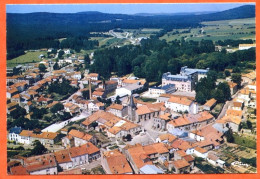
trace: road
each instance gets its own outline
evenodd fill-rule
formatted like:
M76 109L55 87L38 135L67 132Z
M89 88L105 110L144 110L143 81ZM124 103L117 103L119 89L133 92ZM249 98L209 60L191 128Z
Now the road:
M227 110L229 106L231 106L233 102L232 101L231 99L231 101L227 101L222 109L222 110L217 119L219 120L220 119L224 116L225 116ZM233 99L237 97L238 97L239 89L233 96L232 94L232 99ZM248 83L244 83L243 85L242 83L242 88L241 89L245 87L247 84Z
M42 130L42 132L56 132L68 125L70 122L74 122L84 118L86 118L92 114L88 113L90 112L84 111L79 115L74 117L62 122L53 124L49 126Z

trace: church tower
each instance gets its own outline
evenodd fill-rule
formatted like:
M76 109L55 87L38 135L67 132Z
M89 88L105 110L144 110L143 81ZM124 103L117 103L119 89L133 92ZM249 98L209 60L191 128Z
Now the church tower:
M134 102L134 100L132 94L131 94L129 98L128 109L128 120L135 122L136 120L136 110L137 108Z

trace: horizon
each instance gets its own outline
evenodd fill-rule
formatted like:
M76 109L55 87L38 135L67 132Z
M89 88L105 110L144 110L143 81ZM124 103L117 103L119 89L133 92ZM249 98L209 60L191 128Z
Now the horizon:
M186 13L209 12L218 12L227 10L235 8L246 5L255 5L255 3L161 3L145 4L139 3L141 4L135 4L126 3L122 4L29 4L31 5L25 4L6 4L6 13L35 13L39 12L54 13L73 13L88 12L95 11L103 13L118 14L127 14L132 15L140 13L157 14Z

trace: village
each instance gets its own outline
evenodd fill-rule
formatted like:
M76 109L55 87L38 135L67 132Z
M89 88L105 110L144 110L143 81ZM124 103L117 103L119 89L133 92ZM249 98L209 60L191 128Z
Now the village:
M70 49L60 49L56 54L52 54L53 49L40 49L40 51L50 52L48 57L40 55L41 62L24 65L19 65L12 69L7 69L7 94L8 152L8 173L15 175L28 174L32 175L45 174L137 174L202 173L213 172L224 173L254 171L254 167L246 162L239 161L239 157L232 158L227 152L228 148L234 151L246 146L245 138L256 138L256 70L241 75L241 84L237 84L231 79L232 69L226 69L230 74L224 79L217 79L216 83L228 83L231 98L223 103L213 98L209 99L203 104L197 103L195 90L201 80L208 77L210 69L196 69L185 66L181 67L179 74L173 74L169 72L162 74L161 85L157 86L149 84L146 80L137 78L133 74L121 77L113 76L108 81L97 73L90 73L89 70L82 71L78 68L86 65L84 56L71 53ZM59 51L63 51L65 57L56 61L52 59L59 57ZM244 146L235 144L239 137L243 138ZM247 44L241 45L241 51L252 47ZM89 57L91 65L95 61L93 52ZM250 146L246 151L254 153Z

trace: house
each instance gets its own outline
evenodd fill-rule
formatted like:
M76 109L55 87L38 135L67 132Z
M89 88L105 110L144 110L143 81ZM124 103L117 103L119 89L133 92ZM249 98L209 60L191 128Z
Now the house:
M141 168L140 169L140 174L164 174L163 170L159 168L154 165L146 165Z
M213 98L209 100L203 105L203 109L209 111L215 107L213 106L215 106L217 101Z
M73 163L73 167L75 167L84 164L88 164L94 160L100 158L100 151L96 146L89 142L85 144L77 147L73 147L68 149L69 151L70 156Z
M161 87L150 87L149 89L149 93L150 95L158 97L162 94L170 94L176 91L175 85L173 84L169 84Z
M11 168L10 169L10 174L13 175L29 175L29 173L24 166L20 165L16 166L15 166Z
M25 158L24 161L24 165L26 169L30 175L53 175L58 173L57 170L57 165L54 154L52 153L48 153L50 154L39 155L31 157Z
M136 112L135 116L136 115L135 120L137 123L142 122L149 120L152 120L154 118L158 118L162 110L165 109L164 104L165 103L152 103L154 104L148 103L143 103L142 105L138 106L137 107ZM162 124L159 125L162 126Z
M127 107L119 104L114 103L110 105L106 110L106 111L111 113L119 117L123 117L127 115Z
M63 50L65 54L70 54L71 53L70 49L65 49Z
M208 154L208 151L205 149L198 147L197 146L194 150L194 154L198 157L200 157L204 159L206 159Z
M96 144L96 138L89 134L83 132L77 131L79 130L72 129L68 134L68 135L63 138L62 141L63 146L67 148L70 147L75 146L77 147L85 144L89 142L94 143L92 144Z
M132 146L128 146L124 149L126 150L125 153L127 158L135 173L138 174L141 168L147 164L152 164L152 162L148 156L149 155L146 155L141 145L139 144Z
M169 170L175 172L177 174L189 173L190 171L190 165L186 160L182 159L174 161L173 161L169 163Z
M208 125L199 129L191 131L190 131L188 135L190 138L195 140L199 142L194 143L198 146L207 149L218 148L223 141L223 133L215 128L214 126L217 122L212 125Z
M92 94L92 97L96 97L97 99L97 97L101 98L105 98L106 96L105 92L103 91L99 91L95 90Z
M215 120L214 116L212 116L209 112L205 111L204 111L197 114L186 114L177 118L178 119L171 120L171 121L167 123L167 129L170 133L174 128L176 128L187 131L197 129L207 125L207 124L211 123Z
M171 96L167 102L165 102L165 106L171 110L175 112L187 112L193 114L197 114L198 112L198 104L191 100L185 97L179 97Z
M158 117L154 117L153 120L153 128L156 130L164 130L166 129L166 125L171 119L171 115L170 113L166 113L164 114L163 114Z
M104 110L104 103L97 101L91 100L93 101L89 101L88 105L87 103L88 107L87 108L89 112L93 112L92 113L97 111Z
M234 95L237 91L238 90L237 83L231 82L232 81L228 82L229 87L230 89L231 95Z
M19 94L19 90L18 92L17 88L13 87L14 88L7 88L6 95L6 97L10 99L11 97L16 95Z
M67 72L66 70L54 70L53 72L52 70L52 75L57 76L65 76Z
M50 98L46 98L46 97L41 96L36 100L38 101L36 101L38 105L45 106L53 102L54 101Z
M141 131L142 131L142 127L139 125L129 121L123 120L121 120L117 122L112 127L107 130L107 133L108 137L113 137L118 138L127 137L125 136L129 135L133 136Z
M72 159L71 161L69 150L67 149L63 149L65 150L61 150L54 152L54 155L58 165L64 170L67 170L72 168L73 166Z
M25 91L28 87L28 85L26 81L22 81L18 82L10 86L11 88L15 88L20 92Z
M171 134L167 133L166 134L162 134L159 136L158 137L156 140L157 143L160 142L167 144L170 144L177 139L177 137Z
M18 142L19 137L19 133L20 134L22 130L21 127L14 127L10 129L8 133L8 139L9 141L13 141Z
M120 78L122 79L118 79L118 87L124 87L130 85L135 85L133 84L143 86L146 84L146 80L144 79L139 80L141 79L132 79Z
M133 174L131 167L128 162L125 155L121 153L118 149L117 149L110 151L106 151L102 154L101 159L101 164L107 175L108 174Z
M174 159L175 161L183 159L187 161L190 165L190 168L193 169L194 167L194 163L195 159L194 158L192 155L187 155L185 151L183 150L178 150L174 152Z
M7 114L10 114L11 112L16 110L16 109L19 105L19 104L15 102L10 102L12 103L8 103L7 106Z
M49 132L43 132L39 134L35 133L32 131L26 130L22 130L18 138L18 142L24 144L31 144L36 140L40 141L42 145L52 145L55 143L53 142L57 140L57 133Z
M238 95L238 98L240 98L246 101L245 102L245 104L244 102L245 106L248 106L248 104L250 100L251 96L251 93L248 88L245 88L241 90L240 91Z
M73 79L80 80L81 78L81 72L74 72L74 74L72 76Z
M86 76L92 80L96 81L99 80L99 74L97 73L90 73Z
M228 127L226 128L231 128L233 132L238 132L239 130L239 124L241 123L242 119L240 117L236 116L228 115L229 116L225 116L219 120L216 121L216 123L223 126L223 128Z
M207 153L209 154L208 155L206 159L210 164L214 166L218 166L222 168L225 167L225 162L223 160L219 159L219 158L216 154L215 152L211 151Z
M232 109L235 110L242 110L243 108L243 103L239 102L233 101L233 104Z
M188 155L193 154L194 152L194 147L196 146L194 146L190 143L181 139L181 138L178 139L173 141L173 142L170 146L172 150L170 151L174 152L178 150L182 150Z
M111 80L107 81L106 80L104 85L103 83L99 85L99 88L103 88L104 89L106 94L113 92L117 89L118 82Z
M20 104L21 100L21 98L20 94L17 94L11 97L11 102L14 102Z

